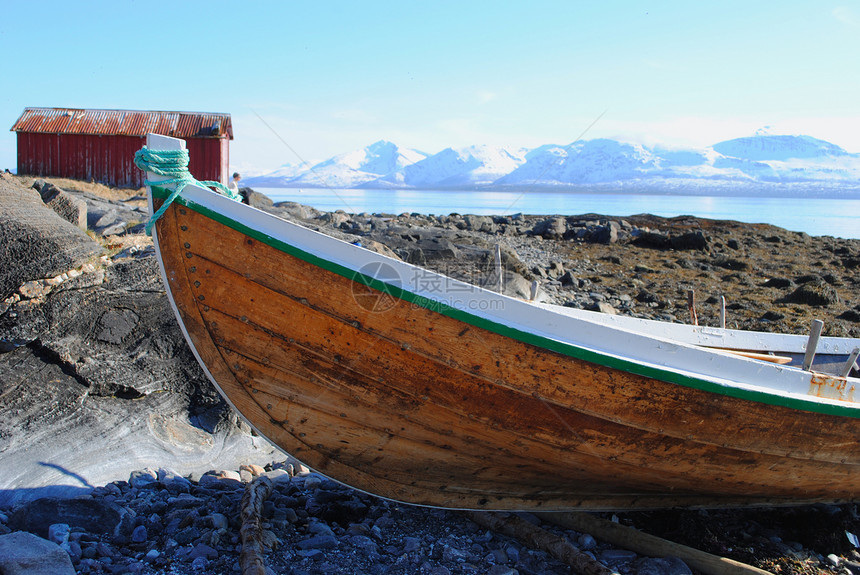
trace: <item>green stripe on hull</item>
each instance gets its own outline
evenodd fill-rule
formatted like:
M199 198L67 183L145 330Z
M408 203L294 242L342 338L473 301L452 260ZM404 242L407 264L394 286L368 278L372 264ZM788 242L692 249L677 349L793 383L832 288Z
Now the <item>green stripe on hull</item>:
M180 196L174 201L211 219L306 262L410 303L468 324L521 342L591 363L641 376L706 392L766 404L829 415L860 418L860 409L845 405L822 403L760 391L722 385L714 382L603 354L505 325L414 293L309 253L297 247L253 229L222 214ZM164 200L170 192L157 186L151 186L153 197Z

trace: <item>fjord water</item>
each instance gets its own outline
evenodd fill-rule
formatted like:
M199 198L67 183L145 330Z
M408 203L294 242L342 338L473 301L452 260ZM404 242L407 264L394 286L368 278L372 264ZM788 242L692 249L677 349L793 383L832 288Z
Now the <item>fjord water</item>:
M709 196L705 195L594 193L539 191L454 191L418 190L338 189L325 188L317 189L255 188L276 202L295 201L325 211L343 210L348 213L416 213L440 215L453 213L483 215L511 215L517 213L547 215L578 215L590 213L617 216L627 216L646 213L667 217L686 215L722 220L735 220L747 223L765 223L816 236L826 235L860 240L860 197L837 198L821 197Z

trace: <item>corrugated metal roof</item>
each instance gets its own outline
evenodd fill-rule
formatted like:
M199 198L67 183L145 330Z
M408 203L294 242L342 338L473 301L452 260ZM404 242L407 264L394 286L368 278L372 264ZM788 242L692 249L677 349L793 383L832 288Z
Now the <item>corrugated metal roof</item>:
M10 130L17 132L67 134L143 136L151 132L181 138L233 138L231 114L187 112L77 109L63 108L33 108L27 107Z

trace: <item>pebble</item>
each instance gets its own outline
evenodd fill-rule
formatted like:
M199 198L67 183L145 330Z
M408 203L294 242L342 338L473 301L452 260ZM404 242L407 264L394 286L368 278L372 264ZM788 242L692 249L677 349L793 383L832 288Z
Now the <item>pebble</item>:
M44 528L49 540L7 527L11 520L35 503L25 503L16 509L0 509L0 548L9 537L29 539L34 550L47 546L56 551L51 557L82 574L108 573L145 575L192 574L232 575L237 573L241 548L239 506L248 477L268 476L273 482L274 489L263 506L264 539L268 544L265 560L272 573L406 573L522 575L567 573L570 569L544 552L528 548L516 540L484 530L456 512L401 505L360 493L311 472L290 476L287 463L266 468L249 466L237 471L213 471L196 478L182 477L170 470L147 468L131 473L127 481L119 481L97 488L84 498L114 511L111 524L99 530L77 526L74 516L69 523L56 500L52 509L43 499L39 512L50 517L50 525L27 524L34 532ZM632 559L636 554L602 547L609 557ZM576 534L568 536L572 542L584 541L594 549L601 545Z
M352 490L315 473L289 474L296 467L285 462L268 466L209 472L197 478L183 477L170 470L147 468L131 473L128 479L95 488L77 507L51 500L26 503L14 509L0 509L0 573L16 573L10 563L25 561L30 556L42 557L43 573L162 575L233 575L238 573L241 548L239 506L249 477L268 476L274 488L262 507L263 540L268 574L326 573L337 574L367 573L432 574L550 575L569 573L569 568L544 551L534 549L517 540L479 527L457 512L402 505ZM548 524L540 524L621 575L691 575L691 569L678 557L653 558L610 546L585 533L565 531ZM839 573L858 564L833 553L820 556L819 570ZM25 527L48 538L11 528L20 517L33 515L37 508L45 524L30 520ZM79 526L82 510L100 510L104 517L100 525ZM780 537L771 534L761 539L772 544ZM532 514L522 514L524 520L539 522Z

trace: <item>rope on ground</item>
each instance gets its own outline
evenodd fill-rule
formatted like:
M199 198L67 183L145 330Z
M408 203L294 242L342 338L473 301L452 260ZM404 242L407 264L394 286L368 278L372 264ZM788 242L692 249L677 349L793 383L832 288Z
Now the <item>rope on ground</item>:
M542 520L570 529L586 533L612 544L641 554L656 557L675 556L681 559L694 570L708 575L771 575L770 573L756 567L726 558L714 555L642 532L636 529L581 512L559 513L542 512L535 514Z
M268 477L260 476L246 485L242 499L240 512L242 523L240 530L242 549L240 556L241 575L266 575L266 570L264 556L264 536L261 518L262 505L271 493L273 488L273 483Z
M528 545L547 552L557 559L567 564L579 575L612 575L617 573L578 549L567 540L535 525L515 515L473 511L465 511L464 515L472 521L486 528L520 540Z
M137 167L146 172L151 172L168 178L167 180L143 182L148 186L161 186L176 185L174 189L158 210L154 213L145 226L146 235L151 235L152 227L170 205L181 193L187 185L198 185L202 187L209 187L233 200L241 201L241 196L221 183L213 181L198 181L188 172L189 154L187 150L150 150L145 146L134 154L134 162Z

